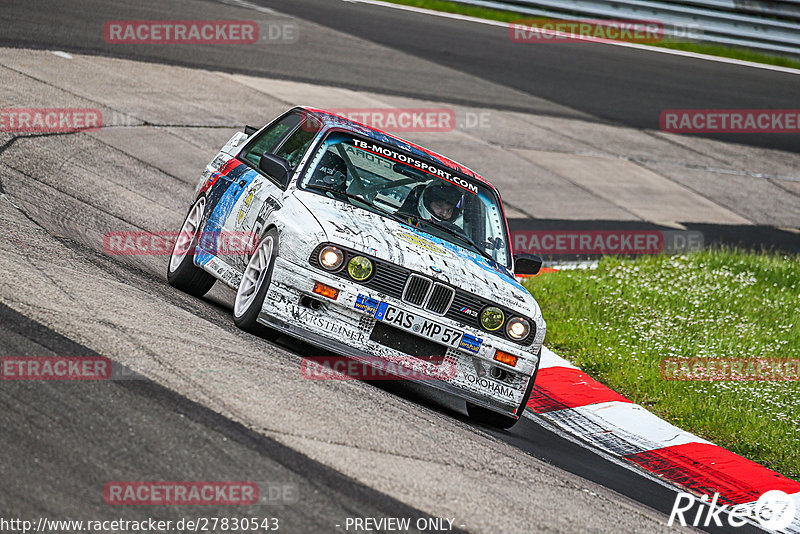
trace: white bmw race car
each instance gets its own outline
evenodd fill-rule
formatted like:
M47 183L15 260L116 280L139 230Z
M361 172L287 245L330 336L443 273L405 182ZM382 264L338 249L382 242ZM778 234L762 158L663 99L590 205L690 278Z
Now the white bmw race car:
M405 376L465 399L469 416L485 424L507 429L517 421L530 398L545 334L545 322L535 298L516 281L515 275L537 274L542 260L534 256L513 256L505 214L498 191L474 172L438 154L378 130L318 109L294 108L259 130L249 127L233 136L205 169L194 198L169 261L168 283L195 296L203 296L218 279L235 290L234 321L239 327L269 338L286 333L353 361L385 366L395 375ZM250 249L228 246L237 238L252 245Z

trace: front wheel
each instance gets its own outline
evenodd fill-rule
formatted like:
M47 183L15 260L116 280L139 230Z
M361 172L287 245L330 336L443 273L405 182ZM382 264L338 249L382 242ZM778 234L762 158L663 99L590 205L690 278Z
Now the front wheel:
M262 236L254 253L247 264L238 288L234 303L234 322L237 327L270 340L278 338L278 332L257 322L258 315L261 311L270 283L275 260L278 252L278 233L276 229L272 228Z
M481 424L501 429L508 429L514 426L519 420L509 416L503 415L483 407L472 404L467 402L467 413L472 420ZM532 392L533 387L538 373L541 356L541 348L539 354L539 361L537 361L536 368L529 382L518 409L519 418L521 418Z
M183 224L180 232L173 246L167 270L167 279L170 285L195 297L201 297L207 293L214 284L216 280L213 276L193 264L193 250L197 243L197 238L204 215L206 201L205 197L200 197L189 211Z

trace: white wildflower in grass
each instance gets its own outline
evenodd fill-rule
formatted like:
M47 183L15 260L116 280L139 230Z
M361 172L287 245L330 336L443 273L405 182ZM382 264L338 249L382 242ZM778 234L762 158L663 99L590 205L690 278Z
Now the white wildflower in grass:
M687 382L662 380L660 368L662 358L800 358L800 261L797 257L752 253L726 249L674 256L645 256L633 259L605 257L595 270L573 270L548 273L528 280L525 284L539 301L548 324L546 343L598 379L679 426L796 479L800 477L800 382L732 381Z

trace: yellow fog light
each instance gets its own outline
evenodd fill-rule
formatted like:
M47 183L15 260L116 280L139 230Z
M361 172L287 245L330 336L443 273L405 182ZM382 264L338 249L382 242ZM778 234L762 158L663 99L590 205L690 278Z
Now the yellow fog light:
M481 314L480 319L481 324L487 331L496 331L501 327L504 321L504 314L502 310L496 307L491 306L484 309Z
M373 264L368 258L361 256L355 256L348 262L348 273L350 277L357 281L363 281L369 278L373 271Z

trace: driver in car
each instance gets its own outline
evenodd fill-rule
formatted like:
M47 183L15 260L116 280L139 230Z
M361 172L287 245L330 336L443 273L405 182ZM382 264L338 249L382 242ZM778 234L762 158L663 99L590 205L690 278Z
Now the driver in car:
M415 200L413 191L409 196L399 212L438 223L448 223L453 226L464 207L464 198L462 192L458 187L444 183L440 180L432 180L426 184Z

